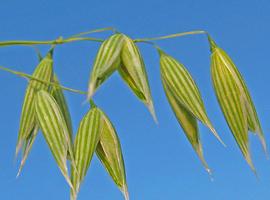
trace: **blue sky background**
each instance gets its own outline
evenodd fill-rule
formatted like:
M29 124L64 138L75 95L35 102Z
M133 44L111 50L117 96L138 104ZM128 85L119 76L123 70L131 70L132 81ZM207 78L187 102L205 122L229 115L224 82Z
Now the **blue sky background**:
M109 116L115 125L121 140L126 164L127 177L131 200L177 200L181 199L194 200L200 199L217 200L264 200L270 198L270 161L266 160L258 139L251 135L250 142L254 162L259 173L259 181L253 174L244 160L226 124L216 100L211 83L209 61L209 47L205 36L197 35L157 42L163 49L186 65L198 84L205 102L208 113L220 135L227 145L226 149L213 137L207 128L200 126L201 135L206 159L214 173L214 181L211 181L177 123L166 100L160 80L158 55L152 47L144 44L139 45L145 60L159 123L155 124L146 109L128 89L116 74L111 77L95 96L95 101ZM112 26L134 38L149 37L200 29L209 31L218 44L229 53L239 68L248 84L259 114L268 144L270 140L270 106L269 83L270 61L269 57L270 35L269 20L270 1L264 0L252 1L238 0L216 1L212 0L198 1L192 0L170 1L160 0L114 1L94 0L90 1L16 0L0 2L0 40L49 40L62 36L66 37L79 32L103 27ZM22 103L27 82L23 79L16 77L5 72L0 72L0 136L0 187L1 199L12 200L48 200L60 200L69 198L68 188L55 163L41 134L36 141L20 179L15 179L18 163L14 162L14 155ZM99 44L94 42L84 42L58 46L55 52L55 70L64 85L79 89L86 90L90 70ZM95 156L79 195L79 200L113 200L122 199L121 194L103 168ZM26 47L9 47L0 49L0 65L31 73L38 61L33 49ZM74 132L77 129L79 122L88 109L88 105L82 105L85 97L66 92L73 118ZM49 46L42 46L41 51L45 54ZM106 37L109 33L94 35L98 37Z

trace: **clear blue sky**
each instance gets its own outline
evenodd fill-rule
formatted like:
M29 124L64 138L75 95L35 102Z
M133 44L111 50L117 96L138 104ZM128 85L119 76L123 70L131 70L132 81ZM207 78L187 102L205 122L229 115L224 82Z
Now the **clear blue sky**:
M120 80L118 75L113 75L99 91L95 97L96 103L108 114L115 125L121 139L126 165L127 177L131 200L177 200L181 199L192 200L204 199L211 200L264 200L270 198L270 161L266 160L257 137L250 136L253 159L259 175L258 181L244 160L226 124L216 100L211 84L209 60L209 49L205 36L197 35L157 42L163 49L186 65L199 85L210 117L219 133L228 147L224 148L211 134L207 128L200 126L200 130L206 159L214 173L214 181L211 181L192 149L175 119L166 100L160 80L158 56L154 49L146 45L140 45L148 72L159 123L155 124L146 109ZM45 40L54 39L60 36L66 36L90 29L113 26L134 38L149 37L185 31L202 29L210 32L217 43L231 55L247 82L257 108L267 140L270 145L270 104L269 85L270 61L269 57L270 35L269 20L270 1L265 0L255 1L235 0L220 1L210 0L200 1L190 0L160 1L162 0L112 1L95 0L89 1L61 1L49 0L29 1L14 0L0 2L0 40ZM0 191L1 199L10 200L63 200L69 197L68 187L58 169L41 134L36 141L20 179L15 178L18 166L14 159L14 154L19 123L20 112L27 82L23 79L16 77L5 72L0 72L0 136ZM89 74L99 43L85 42L60 46L55 50L55 70L65 86L86 90ZM122 198L120 193L95 156L81 191L78 200L117 200ZM0 65L31 73L38 61L33 49L26 47L9 47L0 49ZM88 109L88 105L82 105L85 97L66 92L73 118L74 130L77 129L79 121ZM44 55L48 47L44 46L40 48ZM95 36L105 37L109 34L100 34Z

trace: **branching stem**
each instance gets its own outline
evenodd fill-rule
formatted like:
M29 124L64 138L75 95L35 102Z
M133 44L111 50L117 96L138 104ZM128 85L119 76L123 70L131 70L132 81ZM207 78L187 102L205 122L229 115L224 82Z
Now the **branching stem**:
M8 72L16 75L27 79L28 81L28 79L38 81L42 83L58 87L64 90L69 91L71 92L85 95L87 93L85 92L80 90L74 89L67 87L61 85L53 82L48 82L34 77L28 74L21 72L13 70L10 69L2 66L0 66L0 70L6 71Z
M56 45L74 42L81 41L88 41L103 42L104 40L99 38L85 37L81 37L88 34L106 31L110 30L114 32L118 31L115 28L111 27L106 27L108 28L104 28L83 32L79 33L72 36L66 39L64 39L61 37L55 40L41 41L25 41L21 40L17 41L16 40L12 41L4 41L0 42L0 47L8 46L21 45L31 46L32 45ZM145 42L157 40L161 40L179 37L190 35L203 34L208 34L207 32L202 30L197 30L199 31L192 31L179 33L173 34L157 37L151 38L147 38L135 39L134 42Z
M87 37L81 37L88 34L106 31L110 31L117 32L116 28L111 27L107 27L105 28L97 29L79 33L72 36L66 39L64 39L61 37L55 40L41 41L14 40L10 41L0 41L0 47L12 46L19 45L25 46L42 45L57 45L81 41L86 41L103 42L104 40L99 38ZM192 31L173 34L157 37L151 38L147 38L135 39L134 42L138 42L147 43L153 45L156 49L160 51L160 49L153 41L161 40L179 37L190 35L203 34L209 35L206 31L200 30L196 31ZM10 69L2 66L0 66L0 70L3 70L16 75L22 77L32 80L35 80L46 84L53 85L55 86L71 92L85 95L87 93L83 91L70 88L63 86L53 82L47 82L36 78L28 74Z

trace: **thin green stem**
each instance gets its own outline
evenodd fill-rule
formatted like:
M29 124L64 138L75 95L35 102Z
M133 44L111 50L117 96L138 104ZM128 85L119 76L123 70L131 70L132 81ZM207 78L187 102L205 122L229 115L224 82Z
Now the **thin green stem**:
M82 94L84 95L88 93L85 92L80 90L74 89L67 87L61 85L53 82L50 82L44 81L40 79L34 77L28 74L21 72L13 70L10 69L2 66L0 66L0 70L6 71L8 72L24 78L37 81L42 83L55 86L67 91L68 91L75 93Z
M112 27L107 27L105 28L97 29L79 33L72 36L66 39L64 39L61 37L55 40L41 41L30 41L24 40L4 41L0 42L0 47L8 46L21 45L27 46L36 45L56 45L73 42L80 41L90 41L103 42L103 39L94 38L88 37L80 37L91 33L95 33L100 32L111 30L111 31L116 32L116 29Z
M61 37L55 40L43 41L4 41L0 42L0 47L8 46L21 45L27 46L38 45L56 45L68 43L80 41L90 41L101 42L105 41L103 39L87 37L80 37L64 39Z
M192 31L179 33L167 35L165 36L156 37L152 38L147 38L135 39L134 42L144 42L148 41L161 40L173 38L185 36L189 35L204 34L208 34L207 32L202 30L197 30L199 31Z
M141 43L145 43L151 45L158 50L161 49L156 43L149 41L140 41Z
M93 100L94 99L91 99L89 100L91 108L95 108L96 106L96 105Z
M64 43L68 43L80 41L92 41L99 42L103 42L104 40L99 38L85 37L79 37L75 38L70 38L63 40L63 41L62 45Z
M113 31L115 34L116 30L116 29L112 27L108 27L104 28L98 29L82 32L71 36L68 38L80 37L84 35L88 35L89 34L101 32L108 31Z
M158 52L160 54L164 52L156 43L149 41L142 41L140 42L145 43L153 46Z

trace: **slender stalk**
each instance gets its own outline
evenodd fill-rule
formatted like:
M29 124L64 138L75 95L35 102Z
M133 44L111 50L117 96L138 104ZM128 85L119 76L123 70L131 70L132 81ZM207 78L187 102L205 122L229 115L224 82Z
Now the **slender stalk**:
M67 43L69 43L79 41L92 41L99 42L103 42L104 40L99 38L85 37L77 37L75 38L70 38L63 40L62 44Z
M107 31L113 31L115 34L116 30L116 29L112 27L108 27L104 28L98 29L82 32L71 36L68 38L80 37L84 35L91 34L91 33L95 33Z
M2 66L0 66L0 70L2 70L16 75L27 79L38 81L42 83L55 86L67 91L68 91L75 93L82 94L84 95L88 93L85 92L80 90L74 89L67 87L61 85L53 82L50 82L44 81L40 79L34 77L28 74L21 72L13 70L10 69Z
M139 41L142 43L148 44L153 46L155 49L160 50L162 49L155 43L150 41Z
M32 45L56 45L68 43L79 41L88 41L103 42L103 39L87 37L80 37L64 39L61 37L55 40L41 41L6 41L4 41L0 42L0 47L10 46L17 45L31 46Z
M161 40L173 38L185 36L189 35L204 34L208 34L207 32L202 30L197 30L199 31L192 31L179 33L173 34L157 37L151 38L147 38L135 39L134 42L144 42L157 40Z
M86 37L80 37L87 34L101 32L109 30L116 32L116 29L112 27L107 27L105 28L98 29L87 31L88 32L83 32L73 35L67 39L63 39L62 36L55 40L41 41L26 41L22 40L18 41L17 40L11 41L4 41L0 42L0 47L18 45L24 45L28 46L33 45L55 45L73 42L78 41L90 41L103 42L103 40L102 39Z

